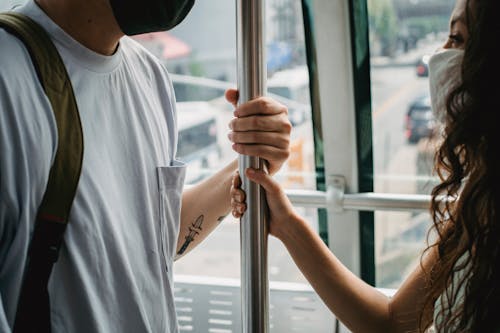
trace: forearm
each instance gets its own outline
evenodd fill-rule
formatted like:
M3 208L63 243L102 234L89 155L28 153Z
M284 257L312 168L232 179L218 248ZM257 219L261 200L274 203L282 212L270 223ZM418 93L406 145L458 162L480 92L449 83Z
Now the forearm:
M236 159L213 176L190 188L184 191L182 200L181 219L180 230L177 244L176 259L184 255L195 247L208 236L230 211L230 192L232 177L238 166Z
M353 332L391 332L391 316L389 308L389 298L364 282L348 270L331 252L311 227L301 218L296 216L286 226L286 230L281 231L278 236L284 243L295 262L309 282L333 313Z

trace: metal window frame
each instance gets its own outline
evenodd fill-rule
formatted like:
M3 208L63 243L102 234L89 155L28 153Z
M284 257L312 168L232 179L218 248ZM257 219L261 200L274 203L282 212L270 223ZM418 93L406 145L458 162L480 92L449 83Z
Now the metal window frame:
M311 91L314 120L320 120L313 125L321 130L315 131L316 161L325 162L318 169L318 190L326 190L326 175L342 175L345 180L345 185L350 192L373 192L373 165L370 68L368 28L368 16L366 0L303 0L304 9L307 9L312 22L311 33L306 34L306 45L314 50L308 50L308 61L311 73ZM374 228L374 215L372 211L338 210L329 210L327 216L328 240L327 244L348 268L368 283L375 285ZM322 219L323 214L319 214L320 235L325 239L322 233ZM322 29L314 29L315 25ZM322 149L329 144L328 149Z
M315 132L315 140L321 143L320 148L329 144L328 149L322 150L324 162L324 175L343 175L348 191L355 193L360 191L359 184L357 142L355 90L354 85L353 57L351 43L350 8L347 0L313 0L305 2L307 9L312 21L311 34L305 37L314 39L307 42L309 47L314 46L313 59L308 59L309 63L313 62L311 82L316 85L311 87L313 100L313 112L321 114L318 118L320 124L316 123L315 127L320 125L319 134ZM327 215L328 243L329 247L343 263L348 268L357 275L361 277L361 241L360 214L356 211L343 211L329 210Z
M431 199L431 195L415 195L403 194L381 193L368 192L351 194L342 194L337 190L329 190L329 192L301 190L287 190L286 194L294 206L303 207L326 208L331 212L340 214L346 211L366 211L370 212L379 211L428 211Z

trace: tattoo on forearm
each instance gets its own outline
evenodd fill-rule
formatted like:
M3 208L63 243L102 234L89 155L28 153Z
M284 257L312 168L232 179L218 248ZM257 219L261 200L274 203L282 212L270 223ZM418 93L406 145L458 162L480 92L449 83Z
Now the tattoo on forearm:
M201 215L187 228L189 229L189 233L185 236L185 241L181 248L180 249L177 254L181 255L185 252L189 245L194 239L195 236L199 234L202 230L201 226L203 222L205 216Z

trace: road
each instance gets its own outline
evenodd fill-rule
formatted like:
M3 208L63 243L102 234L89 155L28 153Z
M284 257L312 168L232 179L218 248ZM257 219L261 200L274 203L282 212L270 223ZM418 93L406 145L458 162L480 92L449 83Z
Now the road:
M424 174L419 174L421 170L417 171L417 153L418 145L407 143L404 128L404 119L410 102L417 97L428 93L428 78L417 78L413 67L387 67L372 70L373 126L374 172L374 188L376 192L415 194L424 186L428 185L432 168L430 164ZM375 249L377 286L393 288L397 287L406 275L410 273L418 262L421 250L425 248L426 227L422 228L422 224L428 225L430 220L425 213L418 215L408 212L375 212ZM410 241L403 241L401 235L410 229L421 230L420 235Z
M417 78L413 67L404 67L402 68L385 68L375 69L371 71L372 85L372 93L373 99L372 106L373 114L372 118L373 124L374 170L375 168L375 174L383 174L389 166L391 159L399 149L406 146L406 141L404 127L405 115L407 111L409 102L415 98L428 92L428 80L425 78Z

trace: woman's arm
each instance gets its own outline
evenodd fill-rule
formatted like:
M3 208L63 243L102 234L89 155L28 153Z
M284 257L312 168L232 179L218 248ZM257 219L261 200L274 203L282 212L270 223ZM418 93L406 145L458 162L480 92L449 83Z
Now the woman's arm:
M252 180L263 186L265 190L270 210L270 232L284 243L296 264L330 310L353 332L418 332L419 318L425 295L425 287L424 272L420 266L408 277L394 297L389 298L360 279L346 268L331 252L321 239L305 220L296 214L292 206L280 186L267 175L258 171L252 173L249 168L246 175ZM244 194L239 190L232 189L232 195L234 203L233 208L233 215L240 215L235 209L243 207ZM431 252L422 265L427 269L435 258ZM235 179L235 187L239 188L239 181Z
M364 282L347 269L331 252L312 228L301 217L294 217L287 223L288 227L279 232L279 239L283 242L293 259L308 281L332 312L353 332L391 332L389 299L374 288Z
M285 245L293 259L304 275L332 312L353 332L418 332L420 315L423 305L425 294L425 286L424 273L419 265L399 289L395 296L389 298L360 279L346 268L332 253L313 229L299 216L288 222L289 227L280 233L280 238Z

